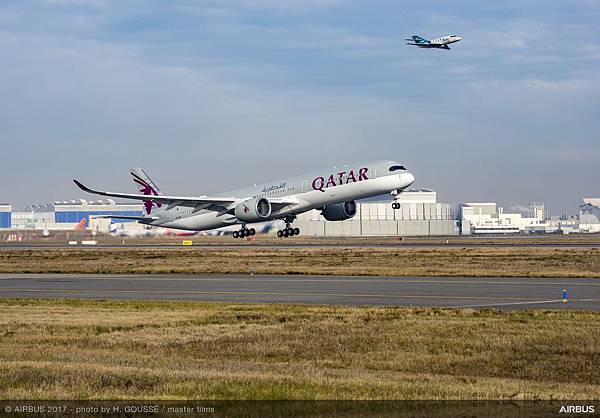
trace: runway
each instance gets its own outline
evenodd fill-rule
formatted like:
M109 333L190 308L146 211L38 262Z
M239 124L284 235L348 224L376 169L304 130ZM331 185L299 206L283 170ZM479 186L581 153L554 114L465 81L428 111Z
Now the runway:
M507 310L547 309L600 310L600 279L475 278L463 277L384 277L275 275L271 276L247 275L92 275L70 274L0 274L0 297L61 298L76 298L100 300L173 300L260 303L292 303L346 305L449 307L458 308L497 308ZM562 303L562 292L565 288L568 294L568 303Z

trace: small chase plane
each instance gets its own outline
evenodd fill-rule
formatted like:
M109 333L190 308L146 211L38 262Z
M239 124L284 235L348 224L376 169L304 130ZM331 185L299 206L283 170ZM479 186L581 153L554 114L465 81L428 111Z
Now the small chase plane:
M430 48L443 49L450 50L449 44L451 44L460 41L462 38L456 35L451 35L445 36L431 40L428 40L417 35L414 35L410 38L404 39L407 41L413 41L406 44L409 45L416 46L420 48Z

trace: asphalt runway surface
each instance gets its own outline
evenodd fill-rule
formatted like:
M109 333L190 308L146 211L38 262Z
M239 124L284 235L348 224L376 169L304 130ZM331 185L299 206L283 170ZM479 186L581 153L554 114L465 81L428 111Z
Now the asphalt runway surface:
M458 308L497 308L507 310L551 309L600 310L600 279L481 278L459 277L385 277L274 275L92 275L70 274L0 274L0 297L57 298L75 298L99 300L172 300L256 303L289 303L345 305L449 307ZM563 288L567 290L568 302L562 303Z

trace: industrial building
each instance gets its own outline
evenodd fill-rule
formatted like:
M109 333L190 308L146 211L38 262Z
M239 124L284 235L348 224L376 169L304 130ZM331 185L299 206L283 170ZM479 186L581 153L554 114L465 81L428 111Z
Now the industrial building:
M141 216L144 212L141 204L126 204L118 203L110 199L94 201L87 201L83 199L68 201L57 201L51 204L35 205L28 205L23 212L12 212L12 229L35 229L64 230L73 229L84 218L89 226L91 216L100 215L118 215ZM125 220L121 220L118 222L132 222Z
M520 213L504 213L503 208L498 207L496 203L463 203L461 209L461 223L463 231L462 235L477 234L511 234L539 232L541 233L550 232L557 232L548 230L548 226L545 221L546 219L544 204L539 202L533 202L529 204L529 216L524 216Z
M12 222L12 210L11 205L4 203L0 203L0 229L6 229L11 228Z
M301 229L302 235L315 236L436 236L502 234L600 232L600 198L585 198L578 217L567 219L548 216L543 203L533 202L521 213L505 213L502 207L492 202L471 202L459 204L437 202L437 192L427 189L411 189L398 196L399 209L391 209L391 195L357 202L357 214L349 220L334 222L325 220L319 211L315 210L299 215L293 225ZM149 228L135 222L121 219L93 219L98 215L116 215L141 216L144 212L142 204L118 203L110 199L91 201L81 200L57 201L51 204L29 205L22 211L12 211L10 204L0 204L0 229L27 230L73 230L83 219L87 228L102 233L111 230L111 222L123 229L132 230Z
M456 215L460 212L460 205L441 203L437 203L435 191L427 189L407 190L399 196L400 209L394 210L391 206L392 195L388 196L386 201L363 201L357 203L357 214L350 220L338 222L326 221L317 210L299 215L294 225L302 230L302 235L325 236L365 236L388 235L412 236L447 235L460 235L460 222ZM121 204L109 199L94 201L79 200L57 201L51 204L33 205L27 206L24 211L12 213L12 229L67 230L73 229L84 218L88 227L92 227L97 232L108 232L110 221L93 220L94 215L123 215L142 216L144 207L140 204ZM127 229L143 228L142 224L131 224ZM112 222L121 224L129 221L116 219ZM10 206L7 213L10 219Z
M600 198L583 198L584 204L580 206L580 216L579 227L580 231L585 232L591 233L596 232L600 232Z
M369 201L357 202L357 214L349 220L338 222L326 221L321 215L319 211L315 210L299 215L293 225L301 229L303 235L324 236L375 236L379 235L418 236L436 236L459 235L460 227L457 217L457 205L445 203L437 203L435 191L427 189L418 189L416 190L407 190L400 195L398 201L401 205L400 209L394 210L391 206L391 198L385 202Z

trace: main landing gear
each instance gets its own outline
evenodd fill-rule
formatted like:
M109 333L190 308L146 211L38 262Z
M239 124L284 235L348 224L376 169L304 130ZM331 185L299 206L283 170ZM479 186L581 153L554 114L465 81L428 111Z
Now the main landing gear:
M300 234L300 229L298 228L293 228L289 227L291 228L286 228L282 230L277 231L277 235L279 238L286 237L298 235Z
M287 217L285 218L286 226L284 229L277 231L277 236L280 238L295 236L300 234L300 229L291 227L291 224L295 218L295 216L291 217Z
M233 232L233 237L236 238L244 238L248 237L253 236L256 234L256 230L253 228L248 229L244 225L241 230Z

